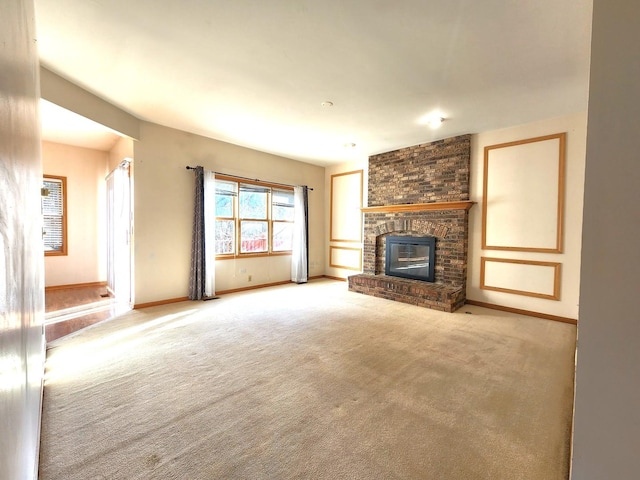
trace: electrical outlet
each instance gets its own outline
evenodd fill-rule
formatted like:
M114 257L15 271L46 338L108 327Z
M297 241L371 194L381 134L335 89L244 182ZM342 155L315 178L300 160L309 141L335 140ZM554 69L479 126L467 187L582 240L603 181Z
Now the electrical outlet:
M241 268L239 271L239 273L243 274L246 273L246 268Z

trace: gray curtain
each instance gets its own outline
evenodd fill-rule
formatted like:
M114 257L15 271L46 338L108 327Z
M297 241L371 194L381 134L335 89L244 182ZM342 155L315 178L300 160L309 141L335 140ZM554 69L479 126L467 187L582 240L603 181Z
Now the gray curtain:
M291 280L296 283L306 283L308 280L308 186L296 186L294 189L294 209L295 213L294 222L294 229L292 253L291 268Z
M204 169L200 166L194 167L195 179L194 207L192 246L189 286L189 300L201 300L205 295L205 233L204 202Z

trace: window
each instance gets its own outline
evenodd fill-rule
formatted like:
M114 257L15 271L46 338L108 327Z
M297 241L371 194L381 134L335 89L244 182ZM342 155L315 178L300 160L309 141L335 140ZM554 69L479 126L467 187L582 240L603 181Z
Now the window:
M216 254L231 254L235 253L235 234L236 216L235 199L237 196L237 183L216 180L215 185L215 213L216 217L215 234L215 250Z
M269 236L268 200L270 189L262 186L249 184L240 184L239 205L240 239L240 253L262 253L269 252L268 240Z
M287 190L278 190L274 189L272 192L272 211L273 251L292 251L294 211L294 196L293 191Z
M43 217L43 237L44 251L46 256L67 255L66 194L66 177L44 175L41 193L41 209Z
M219 259L225 256L285 254L290 253L292 247L294 214L293 190L285 187L277 187L261 182L242 182L223 177L217 177L215 183L216 239L214 248Z

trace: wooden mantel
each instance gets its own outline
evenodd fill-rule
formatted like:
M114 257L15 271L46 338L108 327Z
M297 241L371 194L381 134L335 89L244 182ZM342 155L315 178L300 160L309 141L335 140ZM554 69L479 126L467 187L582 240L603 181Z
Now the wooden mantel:
M391 205L368 207L361 208L362 212L367 213L387 213L398 212L421 211L433 211L456 210L468 210L477 202L467 201L458 201L456 202L436 202L430 203L408 204Z

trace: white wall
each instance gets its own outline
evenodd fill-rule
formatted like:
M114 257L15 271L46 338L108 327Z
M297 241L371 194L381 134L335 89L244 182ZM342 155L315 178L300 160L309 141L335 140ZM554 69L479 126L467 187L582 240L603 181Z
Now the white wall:
M640 99L638 81L640 77L640 2L623 0L594 0L594 7L588 123L582 266L578 339L573 468L572 478L576 480L637 479L640 471L640 383L638 371L640 364L640 315L637 308L640 295L640 170L639 137Z
M109 154L103 151L43 141L42 149L44 174L67 177L67 256L45 256L45 286L68 285L106 281L106 187L105 178L107 173Z
M39 191L42 183L42 170L40 152L40 135L37 49L33 0L7 0L2 2L2 13L0 17L0 161L0 479L37 479L42 385L45 359L43 321L44 317L42 227Z
M133 140L127 137L120 137L109 152L108 169L108 173L114 171L125 158L133 159L134 152L133 145Z
M363 190L362 207L367 206L367 200L368 159L349 161L336 165L326 167L324 180L325 186L324 205L325 203L324 222L326 235L325 242L325 255L326 261L324 265L324 273L330 277L346 279L347 277L362 272L350 269L331 267L331 263L330 252L332 247L358 248L362 249L363 243L355 244L356 243L334 242L330 241L331 203L331 180L333 175L362 170L363 182ZM340 205L334 205L334 208L340 208ZM364 217L362 214L361 220L363 223ZM360 252L361 257L363 252Z
M470 210L467 298L476 301L568 318L577 319L578 315L583 192L586 139L586 113L575 114L495 131L472 135L470 200L477 202ZM482 227L483 178L484 160L484 147L497 144L562 132L567 132L565 171L564 249L562 254L489 250L483 250L481 241ZM561 284L559 301L480 289L480 260L482 256L488 257L553 262L561 263ZM505 224L504 229L510 229L511 225Z
M317 266L310 269L310 276L323 274L324 256L324 168L245 148L149 123L142 122L140 141L134 143L134 239L135 305L187 296L191 248L194 175L184 167L200 165L209 170L273 182L297 185L307 185L315 190L309 193L309 230L310 244L309 261ZM216 292L290 280L290 256L275 256L218 261L216 269Z

